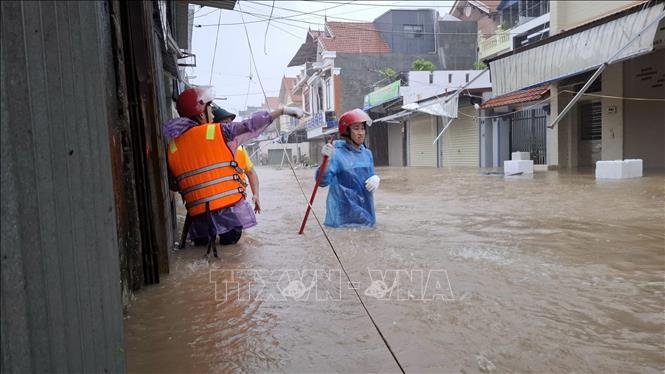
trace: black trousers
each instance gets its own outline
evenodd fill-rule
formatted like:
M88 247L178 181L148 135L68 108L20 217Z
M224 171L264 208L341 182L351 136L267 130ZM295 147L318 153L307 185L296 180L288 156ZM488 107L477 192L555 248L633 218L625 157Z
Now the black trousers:
M219 235L219 245L229 245L236 244L242 236L242 229L233 229L228 232ZM195 238L193 242L195 246L205 246L208 242L208 238Z
M237 229L233 229L228 232L219 235L219 240L220 245L229 245L236 244L239 240L241 238L242 232L242 228L235 228Z

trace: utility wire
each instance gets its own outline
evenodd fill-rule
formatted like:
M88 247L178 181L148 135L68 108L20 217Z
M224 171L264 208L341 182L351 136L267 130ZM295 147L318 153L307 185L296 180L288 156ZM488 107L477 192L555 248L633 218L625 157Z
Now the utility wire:
M204 17L213 13L218 10L220 9L213 8L211 11L204 14L199 15L197 16L192 17L194 18L199 18ZM202 6L201 10L203 8ZM198 10L197 11L198 13Z
M209 81L209 86L212 82L212 81L214 65L216 57L216 52L219 36L219 26L218 26L216 34L215 43L213 52L213 56ZM221 17L222 13L220 8L219 13L218 24L221 20Z
M392 356L402 373L406 373L390 345L362 299L337 253L332 242L328 236L320 221L312 209L317 222L322 232L334 254L341 268L345 274L357 297L369 318ZM250 52L252 55L252 59L262 91L264 91L264 97L266 101L266 104L270 110L268 98L263 87L253 54L253 51L246 25L244 27ZM295 171L295 168L286 150L286 144L283 143L283 149L284 153L287 157L291 170L300 188L304 198L310 207L308 199L303 187L299 180ZM278 125L277 127L277 134L281 137L281 132ZM244 17L242 14L241 16L244 23Z
M369 28L358 25L372 23L377 25L388 24L390 23L351 20L338 17L328 16L328 18L332 18L344 20L349 20L349 22L335 22L335 27L351 29L358 31L368 31L379 32L383 34L422 35L475 35L488 36L500 34L505 35L505 34L516 35L521 33L516 32L484 33L480 34L475 32L430 32L383 30L379 28ZM279 17L273 17L271 21L280 20L284 22L297 22L301 24L307 24L316 26L325 27L326 24L311 22L293 18L302 16L302 14L295 14L295 15ZM254 21L249 21L246 23L253 23L266 22L268 16L264 14L248 12L237 9L233 9L234 12L242 13L263 19ZM310 28L299 25L288 23L288 25L293 27L308 30ZM217 24L198 24L194 27L207 27L218 26ZM240 23L225 23L221 26L229 26L242 25L241 21Z
M267 48L266 50L267 44L267 36L270 24L271 19L275 8L275 0L273 0L269 18L267 23L264 38L264 54L267 55Z

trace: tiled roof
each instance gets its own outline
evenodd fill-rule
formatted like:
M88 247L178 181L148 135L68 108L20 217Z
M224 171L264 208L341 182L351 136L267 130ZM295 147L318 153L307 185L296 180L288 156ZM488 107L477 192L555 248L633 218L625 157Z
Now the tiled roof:
M294 77L283 77L283 81L287 92L291 92L292 91L297 79Z
M269 108L272 110L274 110L280 107L280 102L279 97L267 97L267 102L264 102L261 106L264 108Z
M488 0L480 1L476 0L477 3L480 3L484 5L488 8L489 8L490 12L494 12L498 9L497 8L501 2L500 0Z
M458 0L453 3L453 5L450 10L451 15L456 8L463 8L468 3L482 10L483 8L488 10L488 13L492 13L496 12L497 8L500 4L502 0L474 0L462 1Z
M534 101L541 99L549 90L549 84L525 90L518 91L493 98L488 100L481 105L481 109L486 109L509 105Z
M302 101L302 95L295 95L292 93L294 87L297 82L297 78L293 77L283 77L282 83L282 87L280 91L280 95L282 95L282 90L283 90L285 94L291 95L291 98L294 103L301 103Z
M308 62L312 62L316 61L317 57L317 39L324 33L316 30L309 30L306 37L306 41L301 46L287 66L289 67L302 65Z
M330 37L320 36L319 40L323 45L324 49L328 51L334 51L342 53L390 53L391 51L389 47L376 29L373 23L332 22L327 22L326 25L330 33Z

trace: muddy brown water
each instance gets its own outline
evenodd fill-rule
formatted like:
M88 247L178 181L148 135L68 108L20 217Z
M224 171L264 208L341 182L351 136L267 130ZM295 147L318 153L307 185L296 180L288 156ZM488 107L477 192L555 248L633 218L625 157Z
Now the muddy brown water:
M507 178L483 175L476 169L451 170L408 168L378 168L382 181L375 198L378 225L374 230L328 230L333 244L361 296L407 372L473 373L478 372L581 372L662 373L665 368L665 211L664 174L651 174L641 179L597 182L590 172L546 172ZM125 318L125 347L129 372L395 372L399 370L345 279L330 248L312 216L303 236L296 235L306 206L291 171L259 168L264 213L259 216L259 225L247 231L237 246L221 248L221 259L209 263L201 260L205 248L193 247L172 253L172 272L157 285L136 292ZM308 196L313 186L313 169L296 171ZM315 207L320 219L324 218L327 189L321 189Z

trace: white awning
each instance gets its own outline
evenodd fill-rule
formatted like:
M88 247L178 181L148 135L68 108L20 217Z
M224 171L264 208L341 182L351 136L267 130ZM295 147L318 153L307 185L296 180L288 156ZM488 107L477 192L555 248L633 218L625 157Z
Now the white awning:
M410 116L411 112L404 110L394 114L383 117L377 119L372 121L374 123L384 122L388 122L393 121L399 118Z
M662 15L665 4L661 3L605 23L527 50L509 55L490 62L493 91L497 96L560 79L596 68L604 63L623 47L643 29ZM641 34L638 39L627 48L612 62L622 60L652 51L654 38L659 24L655 23Z
M402 106L403 109L413 111L417 111L432 115L450 118L458 118L458 99L459 95L454 94L451 96L444 96L418 103L410 103ZM447 103L446 100L450 100Z

